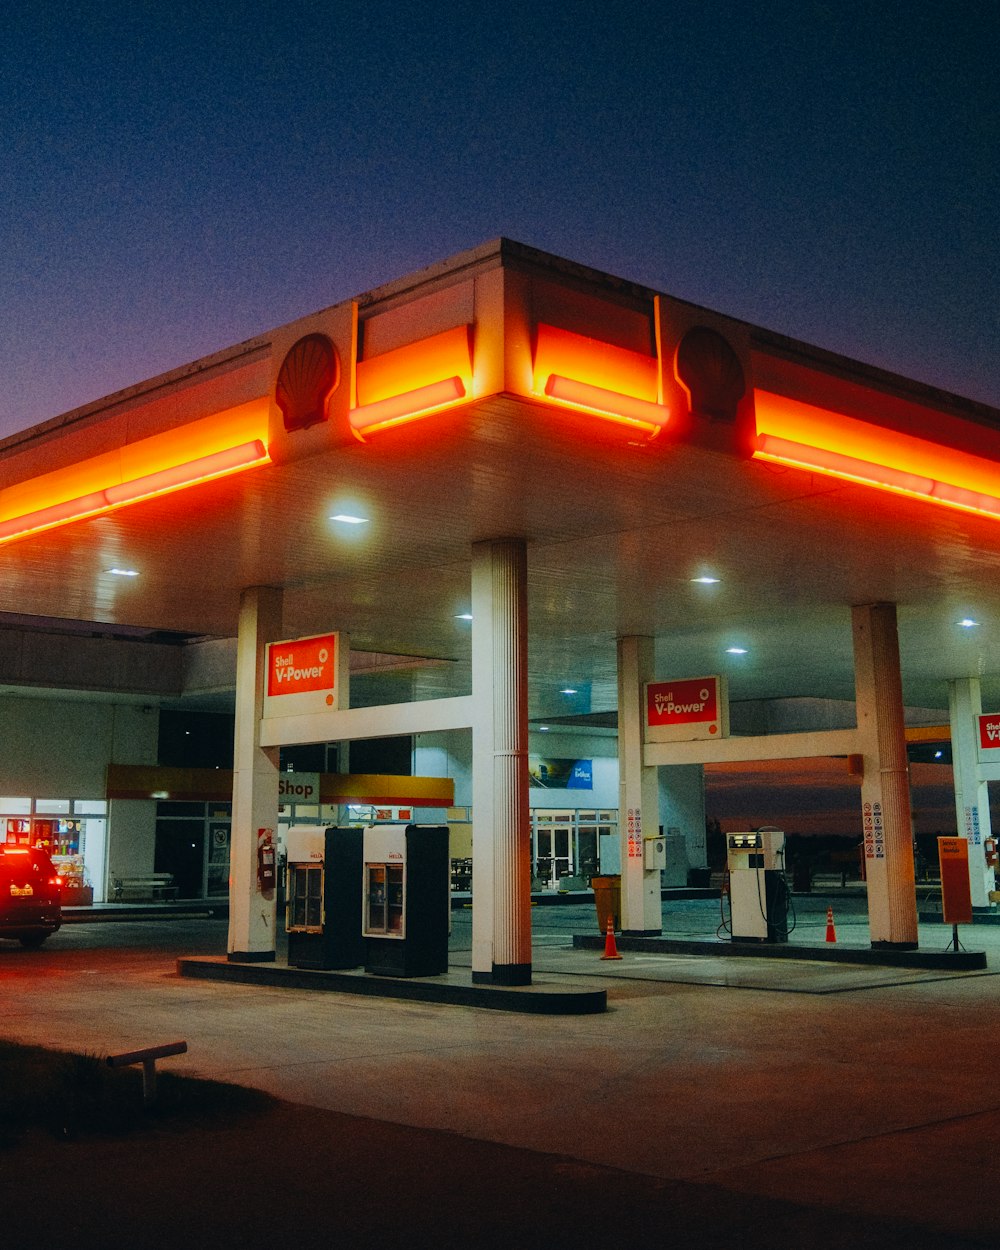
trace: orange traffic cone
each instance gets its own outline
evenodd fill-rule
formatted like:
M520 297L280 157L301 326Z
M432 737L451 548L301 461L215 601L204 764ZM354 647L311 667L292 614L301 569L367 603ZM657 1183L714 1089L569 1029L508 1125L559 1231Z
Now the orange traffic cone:
M836 943L837 939L833 916L832 906L829 906L827 910L826 935L825 940L828 943Z
M605 950L601 957L604 960L618 960L623 958L618 952L615 939L613 923L613 916L609 914L607 924Z

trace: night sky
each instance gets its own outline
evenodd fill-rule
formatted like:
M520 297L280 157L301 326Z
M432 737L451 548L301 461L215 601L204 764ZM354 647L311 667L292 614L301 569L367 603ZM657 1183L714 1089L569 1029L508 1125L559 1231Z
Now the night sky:
M7 2L0 25L0 435L11 433L501 234L1000 407L1000 263L998 259L1000 2L953 3L641 3L294 3Z

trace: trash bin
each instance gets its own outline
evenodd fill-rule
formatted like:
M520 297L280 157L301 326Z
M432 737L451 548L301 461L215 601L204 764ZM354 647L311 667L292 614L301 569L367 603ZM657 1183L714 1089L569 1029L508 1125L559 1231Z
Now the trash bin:
M610 916L614 931L620 930L621 899L621 875L611 875L609 876L596 876L590 879L594 893L599 930L602 934L607 932L608 921Z

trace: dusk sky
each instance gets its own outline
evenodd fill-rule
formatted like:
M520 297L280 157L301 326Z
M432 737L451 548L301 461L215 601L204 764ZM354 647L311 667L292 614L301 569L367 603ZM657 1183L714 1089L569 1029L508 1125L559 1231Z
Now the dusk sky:
M0 19L0 436L15 431L502 235L1000 407L1000 264L998 260L1000 3L706 3L702 0L654 3L294 3L8 2Z

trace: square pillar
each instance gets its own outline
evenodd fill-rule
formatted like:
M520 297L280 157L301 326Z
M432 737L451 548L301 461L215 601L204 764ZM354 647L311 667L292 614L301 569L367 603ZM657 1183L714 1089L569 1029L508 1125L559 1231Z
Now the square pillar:
M526 544L521 539L480 542L472 546L473 833L472 979L479 982L510 985L531 984L529 764L528 760Z
M235 962L262 962L275 960L275 898L262 895L257 882L257 848L260 829L276 830L278 804L279 749L260 747L260 726L263 704L266 644L281 639L282 591L271 587L251 587L241 593L237 648L237 674L234 754L234 777L230 872L230 914L227 958Z
M659 869L646 871L644 865L644 836L655 837L659 832L659 798L657 768L643 763L645 715L642 687L654 677L654 640L650 637L627 637L618 639L617 651L618 677L619 825L621 848L621 923L623 933L634 935L660 935L662 928L661 876Z
M861 790L871 946L915 949L918 941L914 873L913 836L895 604L856 605L852 610L857 716L857 722L863 745L864 776Z

